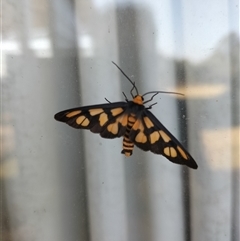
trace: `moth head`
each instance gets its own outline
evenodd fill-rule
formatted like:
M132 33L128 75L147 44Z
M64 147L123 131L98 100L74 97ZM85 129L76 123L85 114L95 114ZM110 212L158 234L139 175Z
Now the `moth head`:
M136 95L133 99L133 102L140 105L143 105L144 98L140 95Z

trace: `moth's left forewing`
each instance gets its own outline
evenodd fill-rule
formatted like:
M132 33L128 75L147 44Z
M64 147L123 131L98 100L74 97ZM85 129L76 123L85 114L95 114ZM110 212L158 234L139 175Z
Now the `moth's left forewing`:
M186 165L190 167L195 169L198 167L195 161L182 145L160 122L151 112L145 109L138 118L136 122L139 122L135 126L135 131L133 125L133 132L129 134L131 134L132 139L136 145L140 148L145 151L149 150L154 153L163 155L169 160L174 163Z
M88 129L94 133L99 133L102 137L107 138L113 138L122 136L124 133L127 125L126 121L127 117L125 113L127 109L127 102L114 102L116 103L111 103L89 106L81 107L67 110L60 112L55 115L55 119L59 121L64 122L69 125L75 128L80 129Z

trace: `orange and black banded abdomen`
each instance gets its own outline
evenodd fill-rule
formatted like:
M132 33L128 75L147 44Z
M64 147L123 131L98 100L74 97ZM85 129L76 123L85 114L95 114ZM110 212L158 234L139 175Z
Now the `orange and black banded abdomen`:
M128 121L127 126L123 139L123 149L121 153L124 154L126 155L124 156L131 156L132 154L132 153L134 146L133 142L130 140L129 135L132 128L132 127L136 121L136 117L135 114L131 113L130 113L128 117Z

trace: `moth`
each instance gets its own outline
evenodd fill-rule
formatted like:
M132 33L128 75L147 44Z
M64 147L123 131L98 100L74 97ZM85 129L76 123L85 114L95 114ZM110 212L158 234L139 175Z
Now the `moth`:
M112 103L106 99L109 103L87 106L79 107L62 111L54 115L54 118L58 121L63 122L77 129L87 129L94 133L98 133L101 137L110 139L119 137L123 137L123 147L121 153L128 157L132 155L133 149L135 145L144 151L150 151L156 154L162 155L172 162L178 164L182 164L194 169L198 169L198 166L192 157L176 138L169 132L157 118L149 111L155 103L147 107L144 105L152 100L157 94L161 93L180 94L175 92L153 91L140 95L135 84L123 71L116 63L112 62L129 81L132 85L132 88L130 92L133 99L129 101L124 93L125 101L117 102ZM153 94L151 98L145 101L144 102L144 97L149 94ZM132 94L135 89L136 95Z

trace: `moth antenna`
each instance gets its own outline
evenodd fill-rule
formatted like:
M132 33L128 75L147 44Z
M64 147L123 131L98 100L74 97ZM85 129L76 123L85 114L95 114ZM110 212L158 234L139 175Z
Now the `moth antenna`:
M142 95L143 96L147 95L148 94L155 94L155 95L159 93L170 94L174 94L184 96L184 94L176 92L161 91L151 91L149 92L148 92Z
M125 98L126 102L128 102L127 96L126 96L124 92L122 92Z
M151 91L149 92L148 92L142 95L142 97L148 94L153 94L153 96L148 100L143 103L145 104L149 102L152 101L155 96L160 93L170 94L174 94L183 96L185 95L177 92L173 92L159 91Z
M131 91L131 95L132 93L133 88L134 89L136 90L138 96L138 90L136 86L135 85L135 84L124 72L116 63L112 61L112 62L121 72L129 81L133 86L132 90Z

